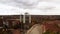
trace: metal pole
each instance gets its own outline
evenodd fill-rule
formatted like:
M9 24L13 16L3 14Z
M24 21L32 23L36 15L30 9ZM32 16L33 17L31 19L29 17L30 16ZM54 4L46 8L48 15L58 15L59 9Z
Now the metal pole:
M23 34L25 34L25 15L24 13L23 18L24 28L23 31L24 29Z
M20 16L20 22L22 22L22 13Z
M29 15L29 23L31 23L31 15Z
M23 23L25 23L25 15L23 15Z

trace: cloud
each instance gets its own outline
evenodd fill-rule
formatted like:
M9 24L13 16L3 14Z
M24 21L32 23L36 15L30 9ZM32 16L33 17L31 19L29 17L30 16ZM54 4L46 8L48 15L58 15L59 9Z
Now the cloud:
M22 8L20 7L25 8L32 8L36 6L34 5L38 5L36 4L40 1L38 0L0 0L0 2L5 4L14 6L18 7Z
M2 12L0 12L2 15L4 11L4 14L6 14L7 15L7 12L10 15L10 14L21 14L21 13L24 14L26 12L30 13L30 14L35 14L35 15L38 15L39 14L41 15L41 14L44 15L45 14L45 15L51 14L51 13L53 14L53 13L55 14L57 13L57 14L60 14L60 12L58 12L58 9L60 11L60 3L57 3L57 2L60 2L58 1L56 2L56 1L53 0L48 0L51 1L49 2L47 0L45 1L45 0L0 0L0 3L2 3L0 4L0 11L2 11ZM4 5L1 5L1 4L4 4ZM48 12L45 12L45 11L48 11ZM54 2L53 1L54 1ZM2 8L2 9L1 9ZM57 12L56 12L57 11ZM54 13L55 12L55 13Z
M18 14L16 15L20 14L21 9L17 7L10 6L3 4L0 3L0 15L14 15Z
M53 3L57 4L55 3L60 4L59 2L60 2L59 0L0 0L0 4L1 3L8 5L18 7L27 9L25 8L30 9L32 9L37 8L35 7L39 8L41 6L48 6L46 5L50 6L48 5L52 6L52 2ZM38 6L39 7L37 7L37 6Z

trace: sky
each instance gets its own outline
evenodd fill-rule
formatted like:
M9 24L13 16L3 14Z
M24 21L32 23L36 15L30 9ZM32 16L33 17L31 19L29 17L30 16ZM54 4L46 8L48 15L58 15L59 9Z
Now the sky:
M16 15L25 14L27 12L32 15L60 15L60 0L0 0L0 15Z

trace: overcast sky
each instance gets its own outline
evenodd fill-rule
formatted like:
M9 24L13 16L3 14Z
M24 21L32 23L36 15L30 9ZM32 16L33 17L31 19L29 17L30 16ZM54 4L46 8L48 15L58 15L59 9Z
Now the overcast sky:
M17 15L20 14L24 14L25 12L29 12L27 13L38 15L38 14L41 15L41 14L43 15L46 14L46 15L50 14L48 15L53 14L60 14L59 10L60 12L60 0L0 0L0 15L6 15L17 14ZM3 14L3 13L4 13L5 14Z

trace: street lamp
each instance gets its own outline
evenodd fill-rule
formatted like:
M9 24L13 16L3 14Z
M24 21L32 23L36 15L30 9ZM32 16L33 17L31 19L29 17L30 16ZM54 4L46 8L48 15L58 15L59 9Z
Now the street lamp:
M31 24L31 15L30 14L26 12L23 16L23 23L26 23L27 20L29 24L30 22Z

